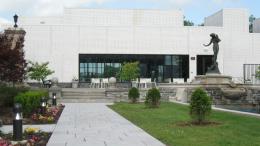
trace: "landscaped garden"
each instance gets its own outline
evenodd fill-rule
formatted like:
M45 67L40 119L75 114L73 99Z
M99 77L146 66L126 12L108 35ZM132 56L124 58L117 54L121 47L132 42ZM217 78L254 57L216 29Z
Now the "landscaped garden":
M56 124L65 106L61 104L56 105L52 105L48 103L48 93L46 89L41 88L32 90L28 88L22 87L11 87L4 85L0 85L0 118L4 125L9 125L13 124L14 117L15 113L13 108L15 103L19 103L22 109L21 110L23 115L22 122L24 124ZM22 140L15 141L12 133L2 133L0 130L0 146L31 146L35 145L40 146L45 146L50 138L51 134L50 132L45 132L40 129L34 128L27 128L23 130Z
M23 134L23 139L25 140L19 141L12 141L13 137L14 136L10 133L11 134L4 134L0 132L0 146L46 146L49 139L51 135L51 133L49 132L45 132L38 130L40 129L32 128L26 128Z
M260 118L253 117L217 111L211 111L211 102L209 97L202 90L198 89L192 96L192 101L190 106L187 106L174 103L163 102L159 104L151 104L156 106L156 108L149 108L152 106L147 106L147 101L153 103L154 100L159 98L146 98L146 103L131 104L120 102L110 106L115 111L156 138L164 143L168 146L260 146Z

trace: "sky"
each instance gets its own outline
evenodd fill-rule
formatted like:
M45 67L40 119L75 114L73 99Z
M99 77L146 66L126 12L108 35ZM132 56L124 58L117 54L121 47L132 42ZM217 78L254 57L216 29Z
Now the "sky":
M204 18L224 8L245 8L249 10L249 14L253 14L256 18L260 18L260 0L0 0L0 23L9 23L13 22L13 16L15 13L21 16L55 16L62 15L64 7L75 8L114 8L121 9L125 8L130 9L168 9L177 9L182 11L186 19L193 21L197 25L203 23Z

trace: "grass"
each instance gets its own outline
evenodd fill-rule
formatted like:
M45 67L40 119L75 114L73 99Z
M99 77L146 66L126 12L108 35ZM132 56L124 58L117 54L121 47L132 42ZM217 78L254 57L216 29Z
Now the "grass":
M121 115L153 136L168 146L260 146L260 118L251 117L228 113L222 112L213 111L210 117L211 121L223 123L221 125L201 126L190 126L182 127L177 125L177 123L182 122L186 122L191 121L189 114L188 106L181 105L173 103L161 103L160 108L154 109L145 108L144 104L116 103L110 107Z

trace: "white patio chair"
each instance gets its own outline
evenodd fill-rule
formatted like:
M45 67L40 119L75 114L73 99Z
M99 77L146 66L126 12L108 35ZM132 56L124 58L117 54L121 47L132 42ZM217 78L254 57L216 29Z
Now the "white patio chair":
M91 78L91 87L94 88L99 88L100 86L100 78Z
M109 79L107 78L101 78L101 88L107 88L109 85Z
M173 81L174 83L179 84L184 84L184 78L174 78Z
M151 78L140 78L140 84L139 82L141 89L142 87L147 88L147 83L151 83Z

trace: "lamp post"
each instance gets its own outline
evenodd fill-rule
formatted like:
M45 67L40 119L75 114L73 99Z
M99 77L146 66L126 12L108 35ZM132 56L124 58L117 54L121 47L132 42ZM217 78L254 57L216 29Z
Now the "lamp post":
M16 14L13 16L14 20L15 23L14 28L17 28L18 27L17 23L18 19L18 15Z
M56 106L57 104L56 97L56 93L53 93L52 104L52 105Z
M45 97L42 97L41 100L41 114L45 114L46 112L46 106L47 106Z
M22 140L23 126L22 119L23 121L22 110L22 105L20 103L16 103L14 106L13 111L14 116L13 121L13 139L17 141L21 141Z

